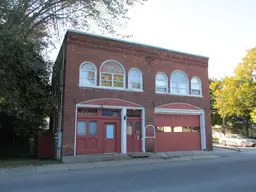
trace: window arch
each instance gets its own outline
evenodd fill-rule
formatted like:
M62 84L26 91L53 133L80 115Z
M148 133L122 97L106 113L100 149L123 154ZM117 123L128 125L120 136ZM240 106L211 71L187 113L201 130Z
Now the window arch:
M142 78L142 74L140 70L136 68L133 68L129 70L128 75L128 88L131 89L138 89L142 90L143 89Z
M185 73L181 71L175 71L171 74L170 81L170 90L172 94L188 95L189 94L188 87L189 83L188 85L188 79Z
M197 77L193 77L191 80L191 95L202 95L202 93L201 80Z
M116 88L125 88L125 71L123 67L119 62L112 60L107 60L101 65L100 72L100 86Z
M97 69L95 65L93 63L89 62L85 62L80 65L80 66L79 85L82 86L96 86L97 84Z
M166 74L162 72L158 72L156 75L156 80L155 78L156 86L156 92L161 93L167 93L168 91L168 80Z

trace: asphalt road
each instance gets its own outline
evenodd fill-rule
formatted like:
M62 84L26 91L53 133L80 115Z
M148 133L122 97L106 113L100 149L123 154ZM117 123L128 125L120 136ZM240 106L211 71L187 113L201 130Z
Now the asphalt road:
M211 159L171 162L166 162L158 164L149 164L110 168L92 169L93 170L66 171L51 173L37 174L18 176L10 176L0 177L0 192L7 192L89 192L138 192L205 192L240 192L244 191L249 192L256 192L256 154L236 153L228 157Z

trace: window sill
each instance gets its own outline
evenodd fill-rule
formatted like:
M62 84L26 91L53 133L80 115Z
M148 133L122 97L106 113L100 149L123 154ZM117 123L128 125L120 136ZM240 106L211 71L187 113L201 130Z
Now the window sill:
M143 90L139 89L131 89L127 88L129 89L123 88L112 87L102 86L97 86L83 85L79 85L80 88L91 88L100 89L115 90L123 91L136 92L143 92Z
M164 92L154 92L157 94L168 95L179 96L192 97L197 97L201 98L204 96L200 95L195 95L189 94L185 95L179 94L175 94Z

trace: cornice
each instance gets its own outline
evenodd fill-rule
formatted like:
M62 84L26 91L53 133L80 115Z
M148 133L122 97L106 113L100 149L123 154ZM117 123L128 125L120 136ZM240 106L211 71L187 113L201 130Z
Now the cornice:
M131 55L135 56L144 57L147 62L154 61L154 60L167 61L171 63L181 63L181 64L197 66L204 67L208 67L208 58L203 58L198 56L194 56L177 52L172 52L168 51L134 44L130 44L117 41L113 41L94 37L88 37L84 35L84 37L81 37L81 35L70 34L67 39L69 44L73 44L84 45L91 48L98 49L115 52L119 52L123 54Z

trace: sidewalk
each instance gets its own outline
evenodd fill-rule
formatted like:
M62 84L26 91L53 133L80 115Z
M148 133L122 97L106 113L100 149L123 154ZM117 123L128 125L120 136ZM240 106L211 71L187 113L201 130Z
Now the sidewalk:
M179 161L183 161L203 159L208 159L224 157L221 153L227 153L227 150L216 150L212 151L197 151L183 152L179 152L159 153L153 154L147 158L142 158L126 160L106 161L97 162L75 163L66 163L54 164L38 166L30 166L14 168L0 168L0 176L13 175L31 174L36 173L54 172L59 171L81 170L85 170L99 168L107 167L128 166L126 165L152 164L164 162ZM233 152L235 151L230 151Z

